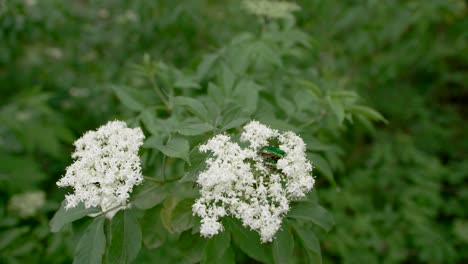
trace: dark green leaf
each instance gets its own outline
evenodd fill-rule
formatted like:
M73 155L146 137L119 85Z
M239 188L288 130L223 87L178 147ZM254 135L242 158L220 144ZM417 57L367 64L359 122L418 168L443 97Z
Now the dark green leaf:
M106 239L104 231L104 226L105 216L100 216L102 217L95 218L89 225L81 237L75 250L75 254L73 264L98 264L102 263L102 259L105 249Z
M272 243L272 247L274 262L278 264L283 264L292 263L294 246L294 239L292 235L288 221L284 221L282 229L278 231Z
M235 264L236 262L235 254L233 249L231 248L233 247L229 247L229 249L228 247L221 258L220 258L218 263L227 264Z
M238 220L232 219L228 219L227 223L231 232L234 243L244 252L250 257L258 261L265 263L272 263L272 257L269 253L270 249L266 245L261 243L258 234L254 232L243 226Z
M135 259L139 252L141 247L142 235L139 222L138 221L132 212L132 210L121 210L113 217L111 226L112 232L112 240L110 246L108 258L109 263L131 263Z
M138 194L137 194L132 202L137 208L145 210L153 207L163 202L169 195L169 185L165 184L160 184L149 182L145 182L144 185L145 185Z
M308 156L307 154L308 158L312 163L313 167L317 169L327 180L335 186L336 186L336 183L330 166L327 160L326 160L320 155L313 153L309 153Z
M186 171L187 171L183 178L179 181L182 182L195 182L197 179L197 177L201 171L206 167L205 162L208 156L208 154L200 152L198 148L199 147L195 147L190 153L190 161L191 161L190 165L186 165Z
M179 197L171 197L165 201L161 210L161 218L163 224L167 230L173 233L180 233L193 227L192 205L194 201L193 199L185 199L180 201Z
M30 228L26 226L24 226L19 228L15 228L1 232L0 235L0 250L2 250L10 244L11 244L17 239L23 237L29 230L30 232Z
M330 231L335 224L335 222L331 214L321 206L317 204L306 202L302 202L292 207L292 208L287 215L288 218L310 221L319 226L328 232Z
M304 227L300 225L296 222L293 222L292 226L293 226L297 237L299 238L302 244L306 250L310 261L310 263L316 263L321 264L322 260L320 246L319 242L313 230L309 227Z
M208 238L208 241L205 247L203 256L202 263L219 263L226 253L226 252L230 246L230 240L231 240L229 231L226 231L226 230L221 233L212 237L213 238Z

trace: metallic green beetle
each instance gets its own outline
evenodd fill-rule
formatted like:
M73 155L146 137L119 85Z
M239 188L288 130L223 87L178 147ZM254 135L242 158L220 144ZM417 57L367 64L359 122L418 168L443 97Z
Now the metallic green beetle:
M263 157L264 163L267 167L272 169L276 169L277 161L282 158L286 156L286 152L282 151L281 149L270 146L262 146L258 151L259 156Z

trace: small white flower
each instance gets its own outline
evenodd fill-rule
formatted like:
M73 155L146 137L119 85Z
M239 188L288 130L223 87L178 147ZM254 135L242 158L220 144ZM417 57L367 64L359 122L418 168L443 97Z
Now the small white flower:
M67 209L75 207L82 201L86 208L93 207L101 207L102 212L115 207L126 205L127 201L134 186L140 184L143 180L138 152L139 148L143 143L144 136L140 128L128 128L125 122L119 121L112 121L94 131L89 131L74 143L76 149L72 156L75 162L67 168L66 174L56 183L60 187L70 186L74 189L74 193L66 196L67 203L66 207Z
M45 192L41 191L35 191L33 192L28 192L15 195L10 199L9 204L9 209L17 213L21 218L27 218L35 215L40 208L44 206L46 198Z
M314 180L310 174L312 170L312 166L305 156L306 147L302 139L292 132L281 133L256 121L252 121L244 127L241 137L241 142L247 142L249 146L242 148L239 144L232 142L229 136L221 134L212 138L205 144L199 147L201 152L213 152L213 158L206 159L207 169L198 176L197 182L200 187L201 197L192 205L193 213L202 217L200 233L207 238L217 234L223 230L220 218L230 215L240 219L244 225L259 233L263 243L271 241L281 225L282 219L289 209L290 201L304 196L313 186ZM269 146L272 141L279 142L278 150L286 152L281 158L277 157L276 163L270 159L268 165L265 157L258 153L262 147Z

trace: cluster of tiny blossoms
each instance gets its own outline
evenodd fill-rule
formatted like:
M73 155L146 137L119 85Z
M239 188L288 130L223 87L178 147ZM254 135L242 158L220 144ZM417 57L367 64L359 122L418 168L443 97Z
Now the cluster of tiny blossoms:
M140 184L143 180L138 152L139 148L143 143L144 135L140 128L128 128L125 122L119 121L112 121L94 131L89 131L74 143L76 149L72 156L74 163L68 167L66 173L56 184L60 187L70 186L74 189L74 193L66 195L67 209L75 207L82 201L86 208L93 207L100 207L102 211L106 211L112 208L125 205L134 186Z
M9 202L9 209L17 213L21 218L27 218L35 215L39 209L43 207L45 203L46 199L45 192L41 191L32 191L34 192L29 192L18 194L13 196Z
M250 13L259 16L267 17L272 19L283 18L290 16L292 12L300 10L300 8L297 4L290 2L285 1L269 0L245 0L242 2L245 9Z
M201 152L213 152L213 157L206 160L207 169L198 176L197 182L200 187L200 197L194 204L192 208L194 213L202 218L200 233L206 237L210 237L224 230L220 219L228 214L242 220L243 225L259 233L262 242L270 242L281 226L282 219L289 209L289 201L303 197L313 187L314 179L310 174L312 170L312 166L305 156L306 145L301 138L292 132L281 133L256 121L252 121L244 127L241 137L241 141L249 144L244 148L232 141L229 136L222 134L215 136L199 148ZM276 168L268 167L258 152L261 147L266 146L275 139L279 144L278 148L286 153L283 157L278 160Z

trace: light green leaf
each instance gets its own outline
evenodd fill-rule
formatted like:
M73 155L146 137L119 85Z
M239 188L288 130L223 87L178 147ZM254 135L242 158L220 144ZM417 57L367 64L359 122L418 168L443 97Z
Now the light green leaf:
M97 213L101 210L97 208L85 208L81 202L76 208L65 209L66 201L62 201L62 202L60 207L51 220L49 224L52 232L59 232L63 226L90 214Z
M232 106L227 108L227 110L223 112L222 119L222 124L221 129L222 131L230 129L239 127L246 123L250 118L244 113L240 107L236 105L232 105Z
M230 242L231 240L229 231L225 231L220 234L213 236L215 237L209 238L204 250L204 254L202 259L202 263L222 263L221 260L230 246Z
M322 92L319 87L315 84L307 80L298 80L299 83L305 86L310 93L316 98L321 98L322 94Z
M258 105L258 94L261 87L252 81L244 81L239 82L236 86L235 91L235 96L233 99L236 103L240 104L245 112L249 114L253 114L256 110Z
M160 134L162 132L166 132L171 129L170 128L167 123L163 120L156 117L154 110L149 109L145 109L140 115L140 118L143 123L150 133L156 135Z
M295 231L296 235L300 240L302 244L307 251L310 263L317 263L321 264L322 262L321 252L320 248L320 244L313 230L309 227L304 227L298 224L297 222L293 222L292 226Z
M329 104L339 123L340 125L344 121L345 115L345 113L343 105L341 101L339 100L332 99L331 97L327 97L326 99Z
M155 148L162 152L165 156L176 158L180 158L184 160L188 163L190 163L189 154L189 147L190 149L189 142L185 139L183 138L173 137L165 144L161 143L163 142L155 139L154 141L149 141L149 139L145 142L145 146L150 146Z
M203 104L199 101L188 97L178 96L173 99L173 101L176 106L180 106L185 107L199 118L202 120L206 120L207 116L207 110Z
M139 252L141 247L142 235L139 222L134 215L132 210L121 210L113 217L111 226L112 234L112 240L110 246L108 258L109 263L131 263L135 259Z
M285 264L292 263L294 246L294 239L290 229L289 223L286 220L281 230L278 231L272 243L272 249L273 253L274 263L281 264Z
M207 123L195 123L191 124L184 124L182 127L178 128L177 132L182 135L189 136L193 136L203 134L207 132L211 131L215 128L213 126Z
M93 220L86 229L81 237L75 250L74 260L73 263L76 264L98 264L102 263L102 257L104 253L105 249L106 239L104 231L104 225L105 217L101 216Z
M369 107L358 105L352 105L348 107L347 106L347 111L348 111L354 114L358 114L366 117L372 120L377 121L381 121L385 123L389 123L388 122L380 113Z
M200 86L194 78L188 76L182 75L178 77L178 78L174 84L175 87L180 88L200 89Z
M287 215L288 218L310 221L327 231L330 231L335 224L335 222L331 214L324 208L317 204L306 202L302 202L292 207L292 208Z
M210 54L204 56L200 64L198 65L196 74L198 79L202 80L203 79L207 77L208 73L211 69L215 63L218 58L218 55L214 54Z
M230 91L232 91L234 87L234 84L236 79L234 74L230 68L227 65L223 64L221 74L222 82L224 90L226 94L226 95L230 95Z
M277 106L282 109L285 113L287 116L294 115L296 108L294 104L288 99L283 96L279 90L277 90L277 92L275 94L275 99L277 103Z
M115 93L122 103L127 107L132 110L137 111L143 111L145 107L144 105L134 98L122 87L113 85L112 88Z

